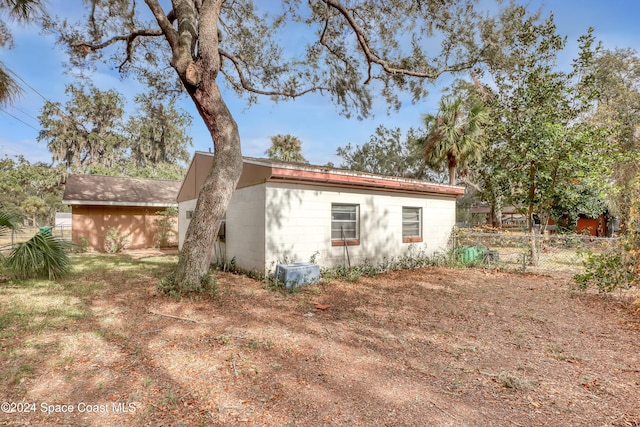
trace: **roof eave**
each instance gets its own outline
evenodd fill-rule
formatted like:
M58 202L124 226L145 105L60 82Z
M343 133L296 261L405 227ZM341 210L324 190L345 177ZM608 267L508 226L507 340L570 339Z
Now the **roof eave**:
M176 207L178 206L177 202L168 203L152 202L119 201L103 201L81 200L64 200L63 198L63 203L68 205L77 206L81 205L94 206L122 206L149 207Z
M375 189L389 191L395 191L407 193L436 195L452 197L458 197L463 195L465 191L464 187L422 182L412 180L400 179L386 179L378 177L370 176L338 174L325 172L307 171L273 167L270 180L286 180L292 182L305 182L319 184L325 184L356 188L360 188Z

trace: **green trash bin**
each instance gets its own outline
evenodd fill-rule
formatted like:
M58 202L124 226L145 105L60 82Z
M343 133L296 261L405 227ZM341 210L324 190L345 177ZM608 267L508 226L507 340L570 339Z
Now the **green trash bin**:
M464 264L471 265L479 264L483 261L484 257L487 252L487 248L482 246L466 246L458 248L458 260Z
M46 236L52 236L52 227L40 227L39 229L39 233Z

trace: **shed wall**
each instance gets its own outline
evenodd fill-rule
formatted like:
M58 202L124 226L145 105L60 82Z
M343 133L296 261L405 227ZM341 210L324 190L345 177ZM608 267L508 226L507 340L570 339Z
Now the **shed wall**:
M81 238L86 239L90 248L100 252L105 252L105 238L109 228L114 227L120 235L129 235L126 248L133 249L141 249L157 247L156 239L158 230L158 221L162 219L162 215L157 215L156 212L165 211L167 208L157 207L152 208L140 207L98 206L72 206L72 239L74 243L79 244ZM168 246L174 246L178 243L174 232L168 242Z

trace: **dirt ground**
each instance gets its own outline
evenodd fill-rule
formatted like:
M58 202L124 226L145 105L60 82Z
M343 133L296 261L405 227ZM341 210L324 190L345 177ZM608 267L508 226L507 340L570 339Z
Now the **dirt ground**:
M0 414L0 425L91 426L632 426L640 426L640 317L628 295L603 296L570 292L568 279L467 269L434 268L390 273L354 282L326 281L290 295L264 289L263 283L243 276L218 273L219 296L177 300L156 294L158 271L150 267L139 272L121 271L116 266L104 280L109 285L79 300L91 313L63 327L51 326L37 334L0 342L4 352L14 347L22 359L36 367L22 381L3 382L0 397L3 402L28 402L36 411Z

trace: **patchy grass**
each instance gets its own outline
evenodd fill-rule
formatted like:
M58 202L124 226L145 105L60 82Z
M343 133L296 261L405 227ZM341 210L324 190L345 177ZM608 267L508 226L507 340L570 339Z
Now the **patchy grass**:
M46 412L2 414L2 424L57 426L233 425L285 426L348 425L434 425L600 425L623 426L640 424L640 371L639 318L623 293L612 298L570 293L565 279L468 269L431 268L389 273L352 282L346 279L331 279L293 294L266 290L263 283L240 275L218 273L219 294L178 299L161 295L156 286L175 266L176 257L126 253L117 255L74 255L74 272L67 278L56 281L0 282L0 401L76 405L74 413ZM94 405L94 412L78 411L80 403Z

